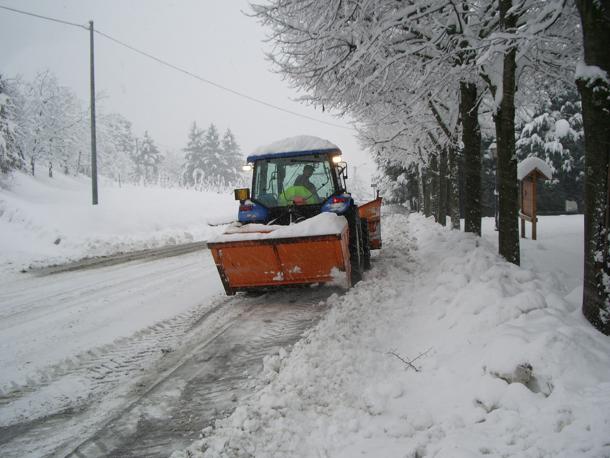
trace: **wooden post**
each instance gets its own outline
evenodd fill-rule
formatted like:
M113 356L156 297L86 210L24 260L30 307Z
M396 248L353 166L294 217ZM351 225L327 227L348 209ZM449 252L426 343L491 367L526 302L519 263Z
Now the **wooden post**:
M537 181L538 175L536 169L532 173L533 186L532 193L533 191L532 202L532 240L536 240L537 232L536 233L537 213Z

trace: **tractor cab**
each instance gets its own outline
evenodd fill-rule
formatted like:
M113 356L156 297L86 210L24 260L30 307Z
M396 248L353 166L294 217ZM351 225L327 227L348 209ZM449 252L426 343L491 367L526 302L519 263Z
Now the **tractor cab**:
M340 214L347 210L352 196L346 193L347 165L341 158L341 151L335 147L314 150L298 151L272 152L249 156L247 169L252 169L252 191L245 189L235 190L235 198L240 201L238 220L243 223L270 223L283 225L309 218L325 211L330 211Z

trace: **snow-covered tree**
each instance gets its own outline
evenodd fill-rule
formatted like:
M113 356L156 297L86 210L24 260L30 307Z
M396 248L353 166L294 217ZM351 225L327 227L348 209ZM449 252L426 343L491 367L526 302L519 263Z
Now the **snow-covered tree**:
M111 178L120 183L124 182L131 181L135 178L135 172L134 153L136 145L130 122L121 115L114 113L109 114L99 113L97 121L97 154L99 170L101 174Z
M20 148L30 165L31 173L35 174L36 164L41 162L48 167L49 175L52 175L54 165L60 165L65 168L70 160L74 158L74 151L81 150L87 143L86 114L80 102L73 92L67 88L60 85L55 76L48 71L44 71L37 74L32 83L17 79L16 86L21 95L15 101L16 121L18 125L18 133L17 138Z
M181 150L168 150L164 152L159 171L160 175L160 183L164 186L182 186L185 184L183 172L184 172L184 152Z
M230 129L227 129L224 134L221 141L222 161L222 166L224 170L221 171L224 179L227 184L232 183L237 183L241 177L241 169L244 160L237 142L234 135Z
M6 173L12 170L22 168L24 163L23 156L18 148L16 136L17 125L14 120L14 105L10 96L7 85L0 74L0 173Z
M546 161L553 171L553 179L541 188L538 196L541 209L547 210L560 211L564 210L565 200L576 200L581 210L583 206L584 160L584 145L581 104L575 87L569 87L560 92L540 91L546 96L525 123L516 144L518 160L522 160L529 156L536 156Z
M143 138L138 142L134 154L134 160L136 167L136 176L140 182L152 183L157 181L158 177L159 165L162 159L160 151L147 131L145 131Z
M585 142L585 259L583 313L592 324L603 333L610 335L610 263L609 230L610 204L608 200L610 156L610 60L608 45L610 41L610 0L575 0L581 19L584 48L584 62L579 63L576 74L578 87L582 100L582 106Z
M337 110L340 114L349 113L364 129L369 145L383 144L392 156L402 151L425 167L436 160L440 171L445 161L444 155L455 151L458 130L456 126L458 107L461 115L464 150L467 165L465 173L474 180L465 201L479 206L466 213L473 223L467 225L468 230L480 232L480 136L478 132L478 108L485 90L492 92L495 108L496 132L500 137L499 162L502 223L500 229L500 253L512 262L519 263L519 241L517 229L516 168L514 149L514 98L517 78L527 83L528 69L551 62L545 70L550 74L571 47L573 31L565 2L558 0L527 0L516 5L510 0L450 3L439 0L419 0L408 2L385 0L313 0L306 2L273 0L262 5L254 5L254 13L271 30L270 41L277 47L271 58L279 71L306 93L304 100L321 107ZM439 183L439 204L443 208L445 187Z
M204 166L205 168L204 158L203 137L204 133L197 125L194 121L188 135L188 141L187 145L184 149L185 155L185 161L182 174L184 183L191 186L195 184L201 177L204 173Z
M204 178L209 183L215 183L219 185L224 185L225 183L224 177L225 169L218 130L213 123L210 125L203 136L202 143L202 169L204 172Z

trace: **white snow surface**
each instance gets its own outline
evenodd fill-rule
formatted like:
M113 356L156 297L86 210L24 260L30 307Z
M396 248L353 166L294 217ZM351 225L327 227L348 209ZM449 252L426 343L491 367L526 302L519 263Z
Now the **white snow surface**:
M223 222L227 223L235 220L237 209L232 195L181 189L124 185L120 187L115 183L102 179L99 185L99 206L91 205L91 180L82 176L76 177L57 174L52 179L43 175L35 177L17 172L10 177L4 177L0 184L0 272L17 271L26 267L61 263L82 258L203 240L225 228L207 225Z
M325 149L339 149L338 146L327 140L318 137L306 135L302 135L283 139L261 147L257 148L252 156L257 156L266 154L270 154L288 152L294 152Z
M337 215L333 213L322 213L313 217L297 223L287 226L275 225L253 224L242 225L236 224L230 225L225 232L209 239L208 242L212 243L217 242L227 242L286 238L331 235L340 234L347 225L347 220L342 216Z
M570 135L571 128L569 122L565 119L560 119L555 122L555 133L556 137L560 139L566 137L569 133Z
M550 165L543 160L535 156L531 156L518 163L517 174L518 180L522 180L531 172L536 169L544 175L545 175L547 179L551 179L553 174Z
M187 450L174 452L173 457L406 457L423 456L446 457L609 457L610 451L610 338L597 332L583 317L579 307L582 295L582 254L568 254L569 246L582 246L582 215L540 218L540 242L528 240L522 244L522 268L511 264L498 257L491 220L484 220L488 239L445 228L417 214L386 216L383 225L384 246L364 280L342 296L331 296L329 313L290 350L266 357L257 392L238 406L232 415L203 431L203 437ZM571 265L558 272L555 268L564 261Z

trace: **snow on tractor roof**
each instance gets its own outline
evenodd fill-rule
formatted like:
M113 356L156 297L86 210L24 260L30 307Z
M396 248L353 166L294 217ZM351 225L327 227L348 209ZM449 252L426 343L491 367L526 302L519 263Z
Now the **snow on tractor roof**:
M289 157L304 154L327 153L335 151L340 152L339 147L327 140L312 136L302 135L300 136L292 137L277 141L273 143L256 149L252 155L248 156L247 161L253 162L257 160L275 157Z
M547 180L552 178L553 173L550 165L543 160L537 157L532 156L527 158L520 162L519 161L517 172L518 180L523 180L528 174L537 169Z

